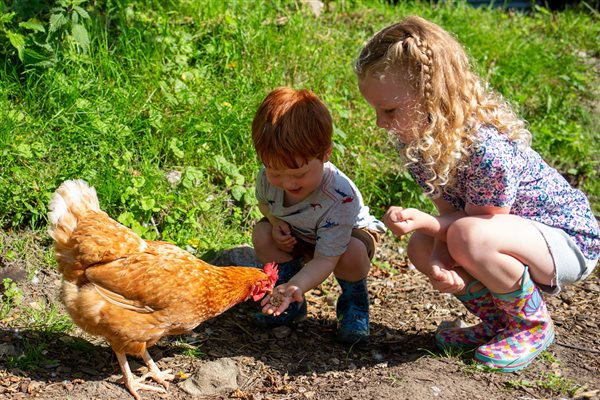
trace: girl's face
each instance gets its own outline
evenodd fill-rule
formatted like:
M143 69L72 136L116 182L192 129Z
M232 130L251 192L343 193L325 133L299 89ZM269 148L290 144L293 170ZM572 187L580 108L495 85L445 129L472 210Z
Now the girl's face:
M405 79L400 79L391 75L379 75L377 76L370 76L359 80L359 88L363 97L374 108L376 115L376 122L377 126L392 132L397 136L401 143L407 144L416 138L418 134L426 125L427 121L423 106L419 103L415 89Z

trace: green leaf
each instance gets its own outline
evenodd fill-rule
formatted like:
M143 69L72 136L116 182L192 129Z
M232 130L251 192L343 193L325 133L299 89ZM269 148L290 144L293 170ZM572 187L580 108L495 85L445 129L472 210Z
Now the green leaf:
M29 48L25 48L23 52L23 64L30 65L42 67L51 67L55 63L48 57L35 51L35 50Z
M85 19L89 19L90 17L86 10L79 6L74 6L73 8L81 17Z
M136 188L140 188L144 186L145 182L145 178L142 176L133 176L132 179L133 186Z
M246 192L246 188L245 187L240 185L235 185L231 190L232 197L237 201L240 201Z
M33 153L30 146L28 144L22 143L18 145L17 144L16 150L18 155L26 159L30 159L33 158Z
M182 181L183 186L189 189L195 186L200 182L203 177L203 175L202 171L194 167L189 166L186 170Z
M141 206L142 210L146 211L150 211L154 208L155 202L155 201L153 198L145 197L141 199Z
M7 35L12 46L16 48L20 59L23 61L23 52L25 48L25 37L22 35L10 31L6 31L6 35Z
M337 127L334 126L334 135L340 136L341 138L345 139L347 138L347 134L341 129Z
M117 221L126 226L131 226L134 220L134 217L132 213L130 212L124 212L117 217Z
M172 138L169 144L170 149L176 157L180 159L184 157L184 151L179 148L178 145L181 142L175 138Z
M48 32L50 34L57 32L60 28L64 26L68 21L64 14L58 13L60 14L52 14L50 17L50 24Z
M222 172L229 176L234 177L236 177L240 175L240 173L238 167L224 158L223 156L216 156L215 159L217 169Z
M25 29L44 33L45 29L43 25L39 20L35 19L30 19L27 21L19 23L19 26Z
M90 46L89 37L87 31L83 25L79 24L73 24L72 29L72 35L76 42L86 53L89 49L89 44Z
M9 13L5 13L0 15L0 23L5 24L10 23L16 14L15 12L11 12Z

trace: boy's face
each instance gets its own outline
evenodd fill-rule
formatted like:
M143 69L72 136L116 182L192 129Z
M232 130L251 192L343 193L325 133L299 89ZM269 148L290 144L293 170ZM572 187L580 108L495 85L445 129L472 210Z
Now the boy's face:
M299 168L293 169L284 169L266 168L266 177L271 184L284 190L287 200L296 203L305 199L316 189L320 186L323 177L324 163L329 160L329 152L323 161L316 158L310 160Z

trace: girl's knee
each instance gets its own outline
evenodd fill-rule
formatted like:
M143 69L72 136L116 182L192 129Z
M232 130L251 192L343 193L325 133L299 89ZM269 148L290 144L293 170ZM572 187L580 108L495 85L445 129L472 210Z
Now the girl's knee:
M486 219L465 217L453 222L448 228L446 236L448 250L451 256L458 262L463 259L467 258L472 259L479 259L492 252L493 248L490 246L491 242L491 234L493 237L493 232L490 232L485 223Z

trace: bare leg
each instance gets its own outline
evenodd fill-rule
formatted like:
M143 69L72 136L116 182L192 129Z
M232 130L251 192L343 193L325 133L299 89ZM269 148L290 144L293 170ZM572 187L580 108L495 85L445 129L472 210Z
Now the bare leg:
M534 281L542 284L551 285L555 274L553 260L542 235L530 221L514 215L501 214L492 216L474 216L462 218L453 223L448 230L448 248L453 259L458 263L472 276L480 281L494 293L510 293L520 288L520 281L524 271L524 265L528 265L530 274Z
M115 352L120 366L123 373L123 380L125 385L136 400L141 400L141 396L136 392L139 390L143 390L156 392L161 393L167 393L164 387L157 387L143 384L138 381L138 379L135 379L129 367L126 355L122 353Z
M408 244L407 251L410 260L416 268L418 270L426 275L430 269L433 246L434 239L430 236L418 232L414 232L411 237ZM461 267L457 266L453 269L464 281L466 286L475 279L474 277ZM478 282L471 288L471 292L475 292L482 289L484 285ZM464 295L467 291L464 289L453 294L457 295Z
M272 225L268 222L258 222L254 227L252 235L253 244L258 260L262 263L266 263L274 260L279 263L290 261L294 258L290 254L278 248L272 237Z
M352 237L346 252L341 256L334 270L334 275L337 277L349 282L356 282L366 277L370 269L371 265L365 245L362 241L354 237Z

